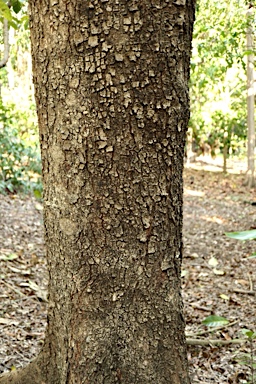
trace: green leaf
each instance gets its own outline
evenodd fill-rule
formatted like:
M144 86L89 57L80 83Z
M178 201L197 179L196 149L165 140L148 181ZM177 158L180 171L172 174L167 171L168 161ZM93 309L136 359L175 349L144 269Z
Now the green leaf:
M203 324L209 327L215 327L225 325L229 323L229 320L223 317L215 315L210 315L202 321Z
M241 332L250 339L255 339L256 337L256 332L254 332L248 329L242 329Z
M18 258L18 255L14 254L15 253L11 253L8 255L4 255L0 256L0 260L7 261L11 261Z
M247 240L256 239L256 230L247 230L249 231L233 232L225 233L225 235L231 238L237 239L240 240Z
M12 20L9 21L9 25L15 29L16 30L17 30L19 26L19 22L16 18L12 17Z
M254 54L254 51L252 50L247 50L242 53L246 56L247 54L247 56L250 55Z
M22 16L20 20L20 23L23 24L24 28L27 29L29 28L29 18L27 14L23 16Z
M7 4L2 0L0 0L0 15L1 15L10 22L12 21L12 16L9 8Z
M37 189L33 189L35 190L33 192L36 199L41 199L42 198L42 194L41 190Z
M19 13L22 8L22 3L18 0L13 0L12 2L12 6L14 11L16 14Z

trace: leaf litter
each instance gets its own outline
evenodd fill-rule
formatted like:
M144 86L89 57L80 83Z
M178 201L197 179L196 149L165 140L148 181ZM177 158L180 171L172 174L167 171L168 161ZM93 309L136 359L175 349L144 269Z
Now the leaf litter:
M198 163L196 168L186 167L184 173L184 226L183 230L184 248L182 276L182 284L187 338L192 335L194 339L219 339L224 341L246 337L242 335L242 329L256 330L255 272L256 268L256 259L247 259L256 251L256 242L250 241L242 242L225 236L226 232L248 230L255 227L256 207L249 203L255 201L255 188L249 191L243 186L244 176L240 174L226 174L205 170ZM43 236L42 209L38 209L38 202L33 198L17 196L1 196L0 203L0 342L0 373L26 365L39 351L43 342L46 323L47 299L47 272ZM246 343L221 346L211 345L188 345L188 354L191 383L245 383L249 381L250 368L238 361L237 356L250 354L250 346ZM209 328L202 323L208 316L218 316L228 319L229 325Z
M252 241L243 242L226 237L225 233L252 229L255 225L256 213L256 207L251 204L256 198L255 189L249 190L243 186L245 176L241 174L224 174L220 172L204 170L197 162L196 167L186 167L184 174L184 219L183 236L184 244L183 269L187 272L182 279L183 285L183 295L187 335L199 334L197 339L217 339L222 340L243 339L242 329L246 328L255 331L256 327L255 317L256 313L256 260L247 258L256 251L256 242ZM191 379L191 383L247 383L250 379L250 369L246 364L241 365L237 360L237 354L250 353L250 347L248 343L241 343L222 346L188 345L188 355ZM210 315L223 317L229 320L230 326L225 326L220 329L208 328L202 323Z

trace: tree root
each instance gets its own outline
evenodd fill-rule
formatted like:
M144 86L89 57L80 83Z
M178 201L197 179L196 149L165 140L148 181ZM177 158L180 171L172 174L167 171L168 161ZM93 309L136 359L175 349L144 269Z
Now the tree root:
M6 373L0 376L0 384L48 384L43 376L43 371L42 371L40 355L37 358L23 368Z

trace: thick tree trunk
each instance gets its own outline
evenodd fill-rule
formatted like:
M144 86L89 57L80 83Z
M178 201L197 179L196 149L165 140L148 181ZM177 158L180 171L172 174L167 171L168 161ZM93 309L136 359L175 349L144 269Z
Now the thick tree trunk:
M48 324L44 348L36 361L12 381L7 382L61 384L67 383L188 384L188 378L182 302L180 292L180 273L182 253L182 178L184 146L189 115L188 104L188 78L194 8L192 1L146 0L137 1L113 0L98 1L30 0L30 14L34 79L39 121L44 183L44 221L50 279Z

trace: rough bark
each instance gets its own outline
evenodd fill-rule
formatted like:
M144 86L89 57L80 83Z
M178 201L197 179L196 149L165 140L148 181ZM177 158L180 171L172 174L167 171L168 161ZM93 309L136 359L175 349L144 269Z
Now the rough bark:
M182 178L184 145L189 115L188 100L189 65L194 7L192 1L144 0L138 1L30 0L30 17L34 79L39 121L44 183L44 218L48 265L50 274L48 324L44 348L37 360L28 367L26 379L14 379L13 383L37 383L62 384L67 383L188 384L188 378L182 302L180 292L180 273L182 253Z

